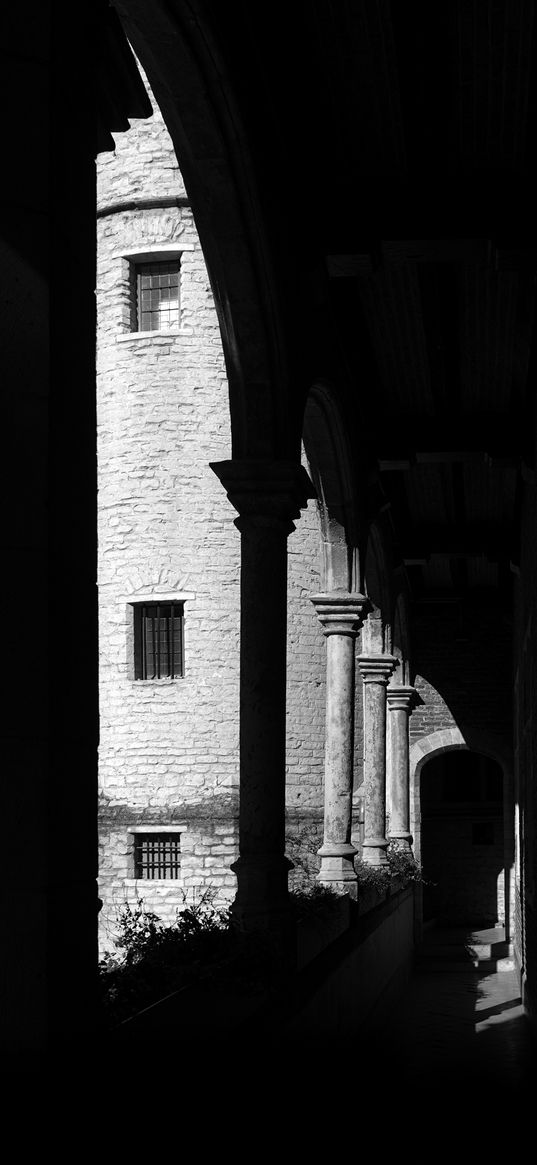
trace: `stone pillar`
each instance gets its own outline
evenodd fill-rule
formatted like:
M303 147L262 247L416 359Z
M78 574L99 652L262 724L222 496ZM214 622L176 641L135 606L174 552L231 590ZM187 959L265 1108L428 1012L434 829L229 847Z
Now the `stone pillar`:
M411 835L409 828L409 717L416 695L415 689L410 686L394 686L386 690L390 728L389 738L390 744L387 765L387 774L391 812L389 836L391 840L397 841L401 849L411 851Z
M342 889L349 891L357 884L354 866L355 847L351 843L354 724L355 640L370 602L361 594L339 593L311 595L311 600L315 608L327 640L326 688L325 767L325 796L323 845L319 851L321 863L318 879L323 884L339 884Z
M394 656L380 655L363 655L359 657L359 665L364 684L364 774L365 796L365 833L363 845L363 859L371 865L387 865L386 810L386 690L389 678L396 664Z
M290 908L288 896L288 870L293 866L285 856L286 686L287 558L287 537L295 528L292 520L316 493L304 468L291 462L236 460L211 464L239 515L235 523L241 534L240 637L240 745L239 857L232 867L237 876L238 888L231 912L240 928L245 930L268 929L285 938L290 929Z

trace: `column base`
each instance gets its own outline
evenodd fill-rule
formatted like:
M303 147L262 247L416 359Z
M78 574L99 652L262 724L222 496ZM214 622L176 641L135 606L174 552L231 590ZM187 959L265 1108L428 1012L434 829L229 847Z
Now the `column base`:
M247 933L264 932L274 947L275 954L281 953L287 963L296 957L295 922L289 897L288 882L289 869L294 868L288 858L283 856L267 856L263 857L240 857L231 867L238 883L235 897L229 912L237 929Z
M338 884L347 892L351 892L352 884L357 885L357 877L354 865L354 859L358 850L350 843L325 843L317 852L321 859L321 866L316 878L320 883L335 888Z
M402 831L401 832L389 834L389 844L401 851L411 853L412 851L412 843L413 839L411 833Z
M375 866L388 866L388 860L386 851L388 846L388 842L387 838L377 837L364 840L362 858L368 864Z

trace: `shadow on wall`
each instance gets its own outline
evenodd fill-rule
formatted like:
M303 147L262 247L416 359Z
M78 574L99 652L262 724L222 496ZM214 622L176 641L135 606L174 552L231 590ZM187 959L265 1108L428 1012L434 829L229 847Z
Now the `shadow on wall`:
M498 618L498 611L468 601L463 606L457 603L434 606L431 612L423 611L414 615L412 627L413 661L411 683L416 684L425 702L424 717L415 717L414 728L422 720L423 735L455 724L466 740L482 740L484 751L496 755L507 755L511 749L512 673L512 628L508 617Z
M469 923L493 926L504 917L503 884L504 858L503 803L503 775L501 767L490 758L468 751L459 750L436 756L425 764L421 776L421 822L422 834L421 853L425 880L423 899L424 921L436 920L445 924L458 925Z

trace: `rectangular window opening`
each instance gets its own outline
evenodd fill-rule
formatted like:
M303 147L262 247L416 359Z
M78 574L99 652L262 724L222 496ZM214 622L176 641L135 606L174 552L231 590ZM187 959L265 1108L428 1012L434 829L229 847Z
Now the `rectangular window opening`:
M184 675L184 603L176 602L134 604L134 626L135 680L150 680L166 678L175 679Z
M133 265L136 279L136 301L135 326L139 332L178 330L180 325L180 261L178 257L166 261L140 262Z
M181 869L180 834L176 833L169 834L164 833L137 833L134 837L134 875L136 879L147 880L175 880L179 878Z

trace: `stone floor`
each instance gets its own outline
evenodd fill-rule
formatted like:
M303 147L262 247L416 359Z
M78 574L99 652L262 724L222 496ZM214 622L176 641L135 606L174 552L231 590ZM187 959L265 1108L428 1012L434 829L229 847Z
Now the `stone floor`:
M537 1102L537 1067L535 1042L522 1008L519 979L503 929L434 928L426 932L406 994L384 1034L384 1056L400 1080L403 1096L419 1098L430 1116L453 1119L474 1116L481 1110L503 1125L509 1114L529 1111L528 1106Z

